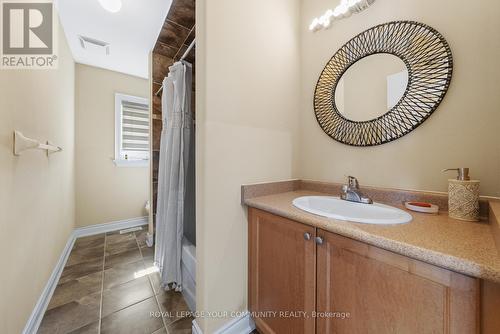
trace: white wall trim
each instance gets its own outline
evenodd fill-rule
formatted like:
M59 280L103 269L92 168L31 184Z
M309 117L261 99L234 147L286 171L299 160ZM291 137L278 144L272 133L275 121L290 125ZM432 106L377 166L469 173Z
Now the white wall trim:
M74 233L76 238L84 236L89 236L118 230L125 229L138 226L147 225L148 223L148 216L143 216L145 217L140 217L124 220L100 224L77 228L75 228Z
M116 159L112 161L114 162L114 164L118 167L124 167L137 168L148 167L149 165L149 159L134 160L128 159L130 160L122 159Z
M214 334L248 334L252 332L255 328L255 324L248 312L240 317L232 319L217 330L212 333ZM192 325L192 330L193 334L203 334L201 329L195 320L193 320Z
M46 309L48 305L59 280L60 276L68 258L75 240L74 231L70 235L61 255L40 297L37 302L33 311L22 333L25 334L32 334L37 332L44 315Z
M32 334L37 332L42 320L47 307L53 294L71 251L75 241L77 238L87 236L129 228L148 224L148 216L130 219L78 228L75 228L68 238L68 240L50 277L28 320L22 334Z
M203 334L202 330L201 329L197 323L196 320L193 320L192 323L192 333L195 334Z

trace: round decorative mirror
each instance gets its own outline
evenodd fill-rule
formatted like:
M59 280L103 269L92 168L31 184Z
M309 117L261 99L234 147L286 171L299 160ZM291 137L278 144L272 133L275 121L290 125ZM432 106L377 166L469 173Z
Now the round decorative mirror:
M392 54L381 53L368 56L361 59L348 68L339 80L335 91L334 102L339 112L346 118L352 121L359 122L371 120L381 116L391 110L403 96L408 83L408 72L406 66L402 60Z
M451 51L445 39L434 29L421 23L406 21L398 21L379 25L363 32L352 39L336 52L324 69L317 83L314 99L314 106L316 117L320 126L329 136L338 141L352 146L371 146L386 143L406 135L426 120L436 109L444 97L451 81L453 64Z

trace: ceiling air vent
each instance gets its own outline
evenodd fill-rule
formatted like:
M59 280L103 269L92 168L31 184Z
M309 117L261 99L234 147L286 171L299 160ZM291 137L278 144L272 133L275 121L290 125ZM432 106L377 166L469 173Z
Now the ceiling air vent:
M90 37L78 35L81 47L86 50L100 53L104 51L105 55L109 55L110 53L110 43L95 39Z

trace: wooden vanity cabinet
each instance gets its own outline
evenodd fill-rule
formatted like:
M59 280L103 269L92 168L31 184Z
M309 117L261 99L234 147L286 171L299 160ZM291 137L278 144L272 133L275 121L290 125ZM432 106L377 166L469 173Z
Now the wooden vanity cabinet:
M258 210L249 208L249 310L256 312L253 318L261 333L310 334L315 333L315 319L303 317L291 311L312 313L315 309L316 273L316 246L314 242L315 234L315 228L302 224Z
M417 334L433 333L470 334L479 333L479 280L400 255L256 209L249 208L249 310L258 314L253 317L260 334L314 333L327 334L370 334L374 333ZM303 311L309 317L281 317L279 311ZM279 312L274 316L260 316L267 311Z
M337 315L326 317L317 317L317 333L416 333L420 334L431 333L472 334L479 333L479 280L441 268L325 231L318 230L318 236L323 240L323 244L317 246L317 312L349 312L349 317L342 318Z

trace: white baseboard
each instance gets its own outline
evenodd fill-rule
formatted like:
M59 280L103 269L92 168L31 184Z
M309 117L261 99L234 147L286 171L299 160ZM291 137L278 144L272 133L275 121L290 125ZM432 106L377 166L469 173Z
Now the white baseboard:
M85 236L89 236L98 234L120 230L148 224L148 216L140 217L124 220L111 222L102 224L98 224L84 227L76 228L74 231L76 238Z
M185 285L185 281L183 281L182 292L182 294L190 311L194 312L196 309L196 300L195 291L193 291L192 286Z
M77 238L87 236L129 228L148 224L148 217L140 217L131 219L103 224L94 225L75 229L70 235L57 263L43 291L34 308L22 333L25 334L33 334L37 332L43 318L44 314L56 287L67 260L70 254L75 241Z
M249 313L247 313L239 318L235 318L228 322L217 330L212 333L214 334L249 334L255 329L255 325ZM193 320L192 325L192 330L193 334L203 334L201 329L195 320Z
M193 320L192 323L192 333L195 334L203 334L202 330L201 329L197 323L196 320Z
M73 246L75 239L74 232L72 232L54 269L40 297L37 302L33 311L22 333L25 334L33 334L37 332L44 315L46 309L48 305L59 280L60 276L68 258Z

